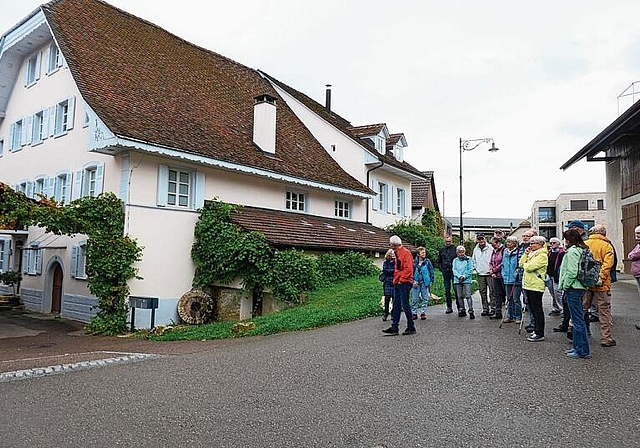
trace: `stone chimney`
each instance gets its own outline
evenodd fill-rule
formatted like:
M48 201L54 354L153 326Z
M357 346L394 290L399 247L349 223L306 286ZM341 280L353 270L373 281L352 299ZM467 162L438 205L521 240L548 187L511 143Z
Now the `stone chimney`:
M254 98L254 113L253 136L253 142L263 151L273 154L275 153L276 135L276 98L265 93Z

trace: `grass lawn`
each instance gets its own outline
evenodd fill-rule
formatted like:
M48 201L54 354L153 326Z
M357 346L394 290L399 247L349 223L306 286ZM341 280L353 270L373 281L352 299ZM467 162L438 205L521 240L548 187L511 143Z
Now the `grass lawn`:
M180 326L166 331L160 335L150 334L145 337L154 340L164 341L183 340L206 340L258 335L267 335L286 332L311 329L374 316L381 315L380 301L382 294L382 285L377 276L373 276L340 282L310 293L307 301L299 306L269 315L255 317L249 321L255 323L255 328L238 333L232 333L231 328L238 323L234 321L218 322L194 326ZM436 270L436 280L431 289L432 293L438 296L443 296L443 283L441 273Z

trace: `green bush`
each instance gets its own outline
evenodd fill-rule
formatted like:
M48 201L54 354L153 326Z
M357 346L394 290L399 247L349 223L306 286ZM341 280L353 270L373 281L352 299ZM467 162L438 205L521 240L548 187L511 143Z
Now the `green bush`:
M342 254L327 253L320 256L318 260L318 267L320 280L324 285L353 278L369 276L379 272L370 259L363 254L349 251Z
M274 255L270 273L267 282L276 298L284 301L296 303L302 301L303 293L314 290L317 286L318 282L318 275L317 260L307 255L303 251L291 250L277 251Z
M444 238L440 236L436 236L428 232L428 228L420 224L410 221L402 221L387 228L388 231L397 235L405 242L407 242L415 246L424 246L427 252L427 256L432 262L438 268L438 252L444 245Z

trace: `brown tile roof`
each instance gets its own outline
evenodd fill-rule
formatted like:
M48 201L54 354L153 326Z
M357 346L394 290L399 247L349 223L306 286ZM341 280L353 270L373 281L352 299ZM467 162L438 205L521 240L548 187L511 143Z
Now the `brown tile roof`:
M397 144L404 135L403 133L399 133L395 134L390 134L390 135L386 142L386 146L389 147L394 145Z
M349 130L353 135L360 138L374 136L379 134L386 125L383 123L378 124L374 124L360 126L350 127Z
M196 46L150 23L99 0L57 0L42 6L44 13L71 71L83 98L113 132L117 135L214 159L247 166L361 192L371 192L367 187L341 169L289 108L261 73L218 54ZM253 145L253 119L254 97L265 93L277 98L276 156L263 153Z
M344 250L385 252L389 247L389 238L391 234L379 228L367 223L336 219L304 214L244 206L231 214L231 221L250 231L258 231L264 234L268 242L274 246L280 247L328 251L333 250L340 251Z
M431 192L433 181L433 171L427 171L422 173L426 176L426 181L415 181L411 183L412 209L419 209L424 207L428 195L433 194L432 190Z
M362 139L351 131L356 128L345 119L332 111L328 112L324 106L302 93L269 75L265 73L264 74L268 79L291 95L319 116L337 128L358 143L372 152L372 153L386 164L396 167L418 176L423 176L423 173L405 161L399 162L393 155L388 153L383 155L377 152L371 142L367 139ZM363 128L366 126L360 126L359 128ZM371 125L374 126L382 126L380 125Z

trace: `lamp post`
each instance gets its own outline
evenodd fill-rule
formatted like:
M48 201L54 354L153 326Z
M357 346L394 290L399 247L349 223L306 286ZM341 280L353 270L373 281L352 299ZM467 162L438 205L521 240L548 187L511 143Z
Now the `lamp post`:
M459 174L460 172L459 183L460 189L459 193L460 197L460 244L462 245L464 242L463 208L463 198L462 165L462 157L463 151L471 151L475 149L483 143L491 144L490 152L498 151L498 149L495 145L493 138L486 138L465 140L460 137L459 144L460 155L459 160Z

